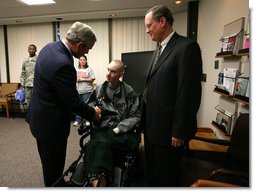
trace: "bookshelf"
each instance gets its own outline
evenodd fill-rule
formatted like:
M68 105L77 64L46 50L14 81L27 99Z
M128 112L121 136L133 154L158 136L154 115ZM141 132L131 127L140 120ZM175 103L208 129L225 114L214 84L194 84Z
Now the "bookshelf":
M244 84L246 89L246 81L249 83L249 77L241 77L242 71L241 72L242 67L240 66L238 68L238 74L233 78L231 79L234 79L233 86L234 86L233 91L229 91L224 87L221 85L215 85L213 92L223 98L226 98L227 101L231 101L235 103L235 107L231 114L229 115L225 114L225 110L218 106L214 107L216 108L218 112L216 116L216 120L213 120L211 123L215 129L217 129L220 134L226 137L230 137L234 123L237 118L237 114L239 113L238 109L239 107L239 103L242 105L247 105L245 106L249 107L249 97L244 94L248 91L245 90L241 91L237 90L237 85L239 85L239 80L242 79L246 79ZM240 49L237 54L233 54L233 52L220 52L216 54L215 58L221 58L224 63L227 63L228 66L233 61L234 61L239 64L235 65L241 65L242 63L241 61L243 57L247 57L248 62L246 63L249 63L249 49ZM226 119L231 122L226 126L227 127L221 125L221 121L217 118L220 113L223 118L227 117ZM218 83L219 81L219 76L218 78Z

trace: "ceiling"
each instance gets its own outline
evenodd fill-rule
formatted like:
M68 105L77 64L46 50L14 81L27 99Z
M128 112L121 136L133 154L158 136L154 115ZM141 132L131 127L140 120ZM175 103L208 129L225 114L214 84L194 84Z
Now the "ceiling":
M137 17L144 16L145 12L151 7L158 4L163 4L169 7L173 14L187 10L187 5L190 0L185 0L179 5L175 5L173 0L55 0L56 3L51 5L37 6L29 6L22 3L16 0L0 0L0 25L24 24L28 23L49 22L57 21L59 17L64 21L77 20L98 19L107 18L111 18L110 14L114 13L117 14L116 18L127 17Z

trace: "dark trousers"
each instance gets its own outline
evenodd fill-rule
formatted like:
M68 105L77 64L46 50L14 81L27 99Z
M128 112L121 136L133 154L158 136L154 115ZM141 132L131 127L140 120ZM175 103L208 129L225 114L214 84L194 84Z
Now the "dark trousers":
M67 141L68 140L59 142L53 143L44 142L37 140L37 145L42 164L44 181L45 187L49 187L51 186L62 176L65 164L66 152ZM59 183L59 186L63 185Z
M183 151L183 147L177 147L177 148L169 146L160 146L152 144L146 136L145 137L145 151L146 165L146 169L147 183L148 187L175 187L180 186L179 182L181 170L181 162Z

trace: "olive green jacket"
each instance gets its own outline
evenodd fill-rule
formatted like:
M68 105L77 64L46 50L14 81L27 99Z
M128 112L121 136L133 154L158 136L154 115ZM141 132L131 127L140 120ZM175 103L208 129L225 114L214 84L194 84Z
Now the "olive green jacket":
M102 117L99 123L95 123L95 128L100 129L105 129L109 128L112 129L116 127L120 128L120 133L124 133L128 131L133 129L135 126L139 125L140 121L141 114L139 104L139 100L138 96L132 87L121 81L120 80L120 85L115 92L113 96L113 102L108 98L106 94L106 88L108 83L107 81L102 84L97 86L96 87L92 95L96 93L96 99L100 102L101 106L102 113ZM91 96L94 99L89 100L89 102L93 101L93 105L95 105L95 97Z

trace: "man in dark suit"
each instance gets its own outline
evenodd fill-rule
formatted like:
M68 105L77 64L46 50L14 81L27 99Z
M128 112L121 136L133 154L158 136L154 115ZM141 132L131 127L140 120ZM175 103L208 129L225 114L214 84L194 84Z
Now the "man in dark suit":
M172 26L174 20L170 11L166 6L159 5L152 8L146 13L145 20L146 31L152 40L158 42L159 48L155 51L153 60L158 60L151 64L146 80L146 86L143 97L144 101L142 115L142 120L144 128L145 140L145 150L147 178L147 182L148 186L162 187L171 186L179 186L180 166L182 154L184 146L195 133L197 128L196 114L199 108L201 97L201 85L202 63L201 54L199 46L196 42L185 37L179 35L173 30ZM160 50L159 59L156 53Z
M92 49L96 41L96 37L91 27L85 24L76 21L70 28L64 40L59 41L47 44L39 53L35 68L34 87L30 105L28 110L27 121L29 123L31 131L37 141L37 145L42 164L45 187L51 186L62 176L65 163L67 142L70 130L70 123L72 114L76 113L89 120L99 120L100 116L100 109L97 107L93 108L82 102L79 97L76 87L76 71L74 67L73 56L77 58L89 52L89 49Z

